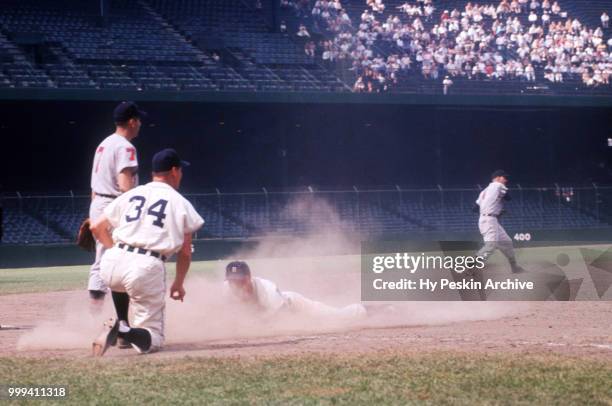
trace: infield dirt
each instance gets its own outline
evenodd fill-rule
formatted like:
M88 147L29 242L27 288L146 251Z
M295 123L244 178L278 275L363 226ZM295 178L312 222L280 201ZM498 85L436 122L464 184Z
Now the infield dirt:
M263 324L252 319L221 318L218 309L207 309L195 301L183 303L168 303L167 343L163 351L150 356L160 357L208 356L212 357L239 356L270 356L312 353L330 354L371 353L386 350L421 353L450 350L465 353L565 354L572 357L591 357L612 361L612 306L606 302L470 303L407 303L399 306L396 314L359 323L328 324L322 323L314 324L306 320L278 320ZM2 324L25 328L18 330L0 330L0 355L24 357L63 357L78 358L89 357L91 340L98 330L102 319L112 313L111 305L107 302L101 315L91 317L83 291L0 295L0 311ZM134 351L111 348L105 357L138 357Z

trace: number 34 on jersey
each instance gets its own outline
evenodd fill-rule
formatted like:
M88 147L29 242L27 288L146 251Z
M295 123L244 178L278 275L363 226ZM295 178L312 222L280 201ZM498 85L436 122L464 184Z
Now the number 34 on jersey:
M163 228L164 224L163 221L166 217L165 211L168 203L168 201L164 199L160 199L149 207L146 214L155 218L155 220L151 223L154 225ZM132 214L127 214L125 217L127 223L139 220L142 215L142 210L146 202L145 197L141 196L134 196L129 199L129 202L137 202L132 208Z
M176 252L180 248L186 234L194 233L203 225L204 221L189 201L169 185L163 182L154 181L144 185L139 186L120 196L107 206L104 212L113 228L113 238L115 243L120 242L158 252L168 256Z

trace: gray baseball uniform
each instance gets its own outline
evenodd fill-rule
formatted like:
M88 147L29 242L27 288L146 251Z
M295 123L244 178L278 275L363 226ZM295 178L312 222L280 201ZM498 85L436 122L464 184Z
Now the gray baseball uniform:
M502 212L503 206L503 200L508 190L506 186L498 182L491 182L480 194L476 202L480 207L479 230L485 243L477 255L487 258L492 254L495 249L499 249L507 257L512 265L516 262L512 240L499 222L498 218Z
M124 137L115 133L104 139L97 148L94 158L91 179L91 188L94 194L90 207L89 214L90 219L93 223L102 215L105 208L117 197L121 194L118 182L118 176L125 168L138 168L138 162L135 147ZM100 275L100 262L105 249L101 243L96 242L96 258L90 269L88 285L88 290L106 292L107 287ZM135 184L139 183L136 177Z

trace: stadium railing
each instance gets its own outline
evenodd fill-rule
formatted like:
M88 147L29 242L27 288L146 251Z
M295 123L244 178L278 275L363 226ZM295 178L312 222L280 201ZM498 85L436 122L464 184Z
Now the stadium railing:
M254 238L270 235L303 235L332 232L347 233L364 238L415 232L465 232L477 230L478 214L471 210L482 188L454 188L410 189L397 186L392 188L333 190L317 190L310 188L294 191L269 191L265 188L260 191L245 193L189 193L185 195L205 219L207 224L195 236L199 239L237 239ZM528 233L532 230L563 230L609 228L612 223L612 186L593 186L581 187L553 185L549 187L525 188L518 186L510 189L511 200L505 203L506 211L501 220L509 233ZM17 194L2 196L3 216L3 243L30 244L64 243L73 241L81 221L87 217L90 197L72 193L64 195L26 195Z

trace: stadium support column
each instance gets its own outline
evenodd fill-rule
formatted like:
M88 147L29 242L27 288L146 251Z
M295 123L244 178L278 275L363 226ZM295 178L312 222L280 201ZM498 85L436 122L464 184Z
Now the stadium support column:
M542 113L546 119L542 126L544 128L538 129L544 133L543 135L546 141L546 172L550 174L556 180L560 180L565 174L560 163L557 159L557 146L559 142L558 138L561 133L561 121L559 118L562 114L562 110L558 108L556 109L547 111Z
M445 112L439 109L436 109L434 125L435 148L434 151L435 156L434 159L435 172L436 184L440 185L444 183L443 178L444 174L443 161L442 157L443 153L442 148L442 137L443 137L441 125L442 119L440 118L444 116Z
M110 8L110 0L99 0L99 9L100 13L99 18L99 24L102 26L106 26L109 20Z
M2 185L0 185L0 243L2 243L3 235L3 226L4 222L3 215L3 206L2 189Z
M280 179L283 190L288 189L288 153L289 155L288 148L287 135L290 130L291 132L291 127L287 128L280 128L280 140L278 152L280 161L281 178Z
M271 22L272 32L276 32L274 33L280 32L280 0L270 0L271 4Z

